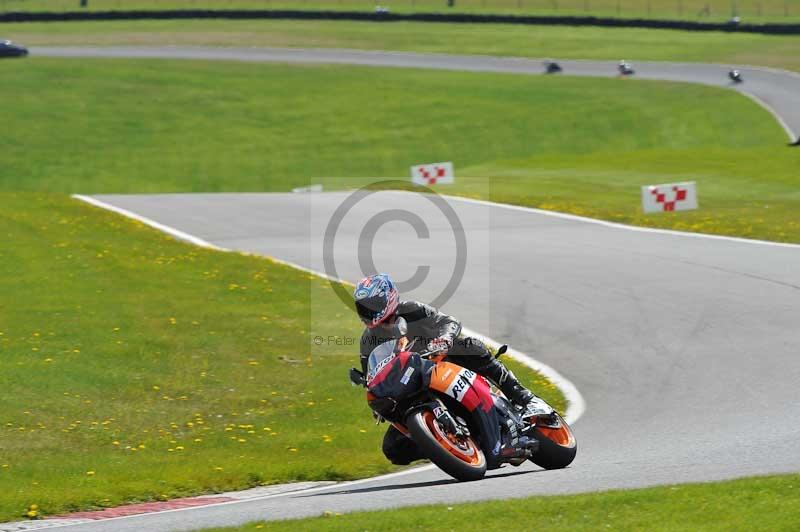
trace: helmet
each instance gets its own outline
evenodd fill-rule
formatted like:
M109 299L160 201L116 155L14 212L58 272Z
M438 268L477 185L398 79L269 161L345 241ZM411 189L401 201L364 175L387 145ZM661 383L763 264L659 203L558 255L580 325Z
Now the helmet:
M399 296L396 287L387 274L381 273L364 278L359 282L354 291L355 307L360 318L368 328L374 328L393 314L397 310Z

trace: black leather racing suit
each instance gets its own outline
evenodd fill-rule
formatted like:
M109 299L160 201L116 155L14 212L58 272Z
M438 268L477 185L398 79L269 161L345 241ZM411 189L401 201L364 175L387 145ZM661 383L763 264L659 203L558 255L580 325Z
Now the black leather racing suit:
M432 340L443 337L453 340L453 347L448 350L447 358L454 363L483 375L502 388L506 385L519 384L514 375L495 359L483 342L476 338L461 336L461 323L455 318L440 312L433 307L416 301L400 301L395 315L405 319L408 327L407 338L414 341L412 351L426 352L428 343ZM413 442L396 429L390 426L384 437L383 452L390 461L396 464L407 464L414 460L422 458ZM366 367L369 355L379 345L394 338L385 330L380 326L371 329L367 328L362 335L360 347L360 357L362 370L366 375Z

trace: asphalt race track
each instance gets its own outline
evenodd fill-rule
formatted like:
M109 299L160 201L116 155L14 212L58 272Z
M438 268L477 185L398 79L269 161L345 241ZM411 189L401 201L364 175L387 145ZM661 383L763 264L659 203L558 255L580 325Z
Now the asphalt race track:
M481 72L499 72L525 74L542 74L544 69L541 60L535 59L399 52L365 51L336 49L240 48L177 47L31 47L31 56L72 57L130 57L281 62L285 63L336 64L453 70ZM765 68L692 63L638 62L633 63L636 78L691 82L731 88L758 100L775 114L791 139L795 140L800 132L800 74ZM617 76L616 63L612 61L559 61L566 75L605 77ZM727 74L733 68L740 70L744 82L736 85L729 80Z
M627 229L508 207L447 198L465 228L470 255L460 290L444 307L478 331L504 341L554 367L577 385L587 402L587 411L576 425L580 453L567 470L545 472L532 467L504 468L480 483L455 484L437 470L245 502L82 525L85 530L178 529L321 514L322 510L347 511L428 502L451 502L575 492L717 479L800 470L797 386L800 381L800 328L800 247ZM325 223L348 196L346 192L309 194L212 194L100 196L96 198L191 234L220 247L272 255L319 271L323 270L321 249ZM357 203L344 220L336 238L338 276L353 281L362 276L355 254L359 233L376 206L419 213L428 223L431 242L452 240L452 229L443 218L437 221L425 196L400 192L380 192L372 202ZM399 250L408 264L431 264L432 290L420 289L411 295L430 299L452 270L452 249L434 255L405 223L384 224L373 252L379 269L396 264Z
M433 502L458 502L722 479L749 475L800 471L798 387L800 376L800 247L618 227L513 207L447 198L467 237L467 263L458 292L442 306L474 330L503 341L557 369L579 388L588 408L574 428L580 445L577 459L569 469L546 472L534 467L503 468L481 482L460 484L434 469L233 503L77 525L82 530L181 530L305 516ZM95 198L195 236L217 246L272 256L323 272L322 239L327 223L349 192L301 194L198 194L99 196ZM430 280L409 294L426 300L435 297L454 269L453 233L461 231L436 213L425 195L380 191L371 202L356 203L341 223L334 252L338 277L354 282L362 276L357 250L369 248L379 269L391 269L399 279L408 278L418 264L431 265ZM274 50L33 48L32 55L180 57L342 63L529 73L541 72L541 63L531 60L347 51ZM768 104L793 131L800 131L800 76L768 70L741 69L746 82L735 89L746 90ZM637 76L727 86L727 66L636 63ZM426 222L430 238L423 239L406 224L395 221L381 226L376 244L366 246L359 232L379 208L414 213ZM616 75L614 62L562 62L566 72L578 75Z

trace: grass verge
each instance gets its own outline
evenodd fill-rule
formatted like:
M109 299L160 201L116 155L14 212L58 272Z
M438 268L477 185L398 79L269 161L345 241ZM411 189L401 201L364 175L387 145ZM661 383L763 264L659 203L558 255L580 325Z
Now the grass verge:
M311 348L313 336L359 337L360 324L322 280L264 258L211 251L184 244L140 224L62 196L37 193L0 193L0 226L5 244L0 251L0 387L0 522L20 519L34 503L42 515L296 480L357 478L392 470L379 449L384 426L375 427L361 392L351 387L345 371L358 361L352 347ZM537 374L515 366L532 387L563 409L563 396Z
M327 66L318 67L191 61L33 59L28 62L3 62L0 71L7 88L18 96L4 118L8 134L0 139L0 190L38 190L91 193L107 192L284 191L332 176L339 187L350 178L408 175L408 166L427 161L455 160L459 184L441 191L489 199L644 225L800 243L799 197L797 167L800 150L786 149L784 132L767 112L742 96L727 90L684 84L632 80L529 76ZM696 179L701 210L644 217L639 208L640 185Z
M739 0L735 5L726 0L557 0L542 2L531 0L455 0L450 7L446 0L382 0L379 4L396 13L425 12L452 13L496 13L503 14L567 16L592 16L626 18L657 18L675 20L726 21L736 14L749 23L770 21L784 23L796 22L800 17L800 3L796 0ZM215 10L236 9L267 9L372 11L377 4L372 0L147 0L90 0L84 8L78 8L76 0L6 0L0 7L0 12L7 10L28 12L150 10L181 9Z
M693 32L666 30L547 26L416 23L400 22L390 23L311 21L241 21L196 20L192 21L130 21L2 24L3 36L30 45L185 45L327 47L532 57L553 57L565 59L647 60L754 64L800 71L800 39L794 36L775 36L713 32Z
M275 531L313 530L319 531L366 530L429 530L444 527L449 530L503 531L520 529L590 531L610 529L659 531L682 530L720 531L735 530L758 530L781 531L795 530L800 519L800 474L698 484L689 484L643 489L563 496L535 497L513 500L452 505L432 505L377 512L361 512L342 515L326 512L325 517L277 522L253 523L241 527L207 529L207 532L234 532L254 530Z

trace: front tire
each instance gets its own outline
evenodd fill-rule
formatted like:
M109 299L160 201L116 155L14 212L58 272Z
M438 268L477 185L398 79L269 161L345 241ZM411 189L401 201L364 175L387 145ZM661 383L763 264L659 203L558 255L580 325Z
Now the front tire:
M577 442L569 426L560 415L555 414L558 423L556 427L538 426L534 429L535 438L539 441L539 450L529 459L535 464L545 469L559 469L567 467L575 458L577 451Z
M487 467L485 456L480 448L471 437L458 441L454 441L444 432L431 411L426 409L412 413L406 420L406 425L416 445L432 462L449 475L460 481L471 481L478 480L484 477Z

